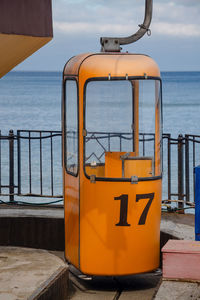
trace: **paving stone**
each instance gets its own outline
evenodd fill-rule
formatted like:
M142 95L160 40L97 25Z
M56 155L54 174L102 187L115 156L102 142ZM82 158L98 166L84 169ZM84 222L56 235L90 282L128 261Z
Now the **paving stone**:
M26 299L31 296L34 291L46 281L59 269L66 266L64 262L58 257L52 254L45 250L41 250L28 248L10 247L0 247L0 300L19 300Z
M199 300L200 298L200 285L196 283L187 282L167 281L163 281L155 298L155 300Z

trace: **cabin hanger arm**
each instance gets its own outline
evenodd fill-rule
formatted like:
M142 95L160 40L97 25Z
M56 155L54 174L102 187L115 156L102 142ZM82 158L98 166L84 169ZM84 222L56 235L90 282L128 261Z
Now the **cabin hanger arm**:
M142 25L139 25L140 28L139 29L136 33L130 36L126 37L115 37L117 38L111 37L101 37L100 39L101 47L102 45L101 50L103 52L120 52L121 48L122 47L119 46L133 43L140 39L147 31L147 33L149 32L150 34L150 30L149 28L151 21L152 17L153 1L154 0L145 0L145 13L144 20Z

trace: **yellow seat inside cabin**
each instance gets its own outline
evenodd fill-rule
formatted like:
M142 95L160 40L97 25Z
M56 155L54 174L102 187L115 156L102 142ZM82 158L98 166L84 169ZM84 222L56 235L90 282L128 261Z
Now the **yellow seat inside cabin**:
M126 178L130 178L131 176L144 177L149 177L153 176L153 167L152 158L150 157L136 157L134 152L130 152L123 160L123 156L126 155L126 152L105 152L105 166L104 164L100 165L87 165L86 167L86 171L87 175L95 175L96 177L119 178L123 177Z

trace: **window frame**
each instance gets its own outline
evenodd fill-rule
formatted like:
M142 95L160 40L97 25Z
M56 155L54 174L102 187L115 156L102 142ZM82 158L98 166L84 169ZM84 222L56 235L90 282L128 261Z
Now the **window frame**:
M64 119L63 123L64 131L63 129L64 135L64 155L63 153L64 159L64 164L66 173L74 177L77 177L79 174L80 167L79 156L79 91L78 82L77 78L72 76L68 76L67 78L66 76L63 82L63 96L64 94L63 100L64 98L63 105ZM66 144L67 139L66 135L67 123L66 124L67 117L66 119L67 112L66 107L67 109L67 101L66 82L69 81L74 81L76 84L76 94L77 100L76 98L77 110L77 137L78 135L77 144L77 171L76 173L72 172L67 169L67 142Z
M93 77L86 80L84 84L83 99L83 131L87 133L86 124L86 94L87 84L92 81L106 81L135 80L158 80L160 83L160 94L159 92L161 111L160 109L161 116L160 125L161 139L160 137L161 147L160 153L161 159L161 171L160 175L156 176L155 175L151 177L138 177L138 181L150 181L162 179L163 165L162 161L163 159L163 143L162 139L163 127L163 116L162 95L162 81L161 77L155 76L128 76L120 77L111 76L107 77ZM125 178L119 177L121 178L103 177L95 177L95 181L119 182L131 182L131 178ZM83 171L86 178L90 180L90 176L86 173L85 154L86 154L85 143L86 137L84 134L83 139ZM155 152L155 147L154 150Z

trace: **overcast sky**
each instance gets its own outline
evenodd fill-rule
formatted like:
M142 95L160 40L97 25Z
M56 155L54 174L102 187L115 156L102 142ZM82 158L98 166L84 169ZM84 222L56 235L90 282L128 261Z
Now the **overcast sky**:
M20 70L55 70L62 71L64 64L70 57L83 52L98 52L100 48L99 40L101 36L127 36L134 33L138 30L138 24L143 23L145 3L145 0L52 0L54 37L52 41L37 52L15 69ZM123 47L123 51L148 54L156 60L160 67L161 71L200 71L200 0L153 0L153 19L150 27L152 33L150 37L146 35L140 40L133 44Z

